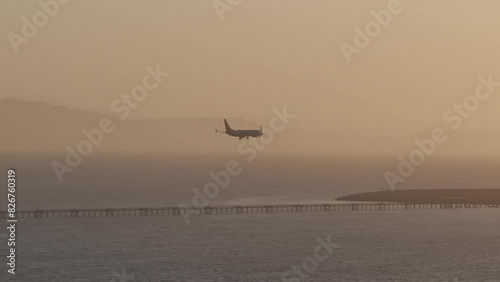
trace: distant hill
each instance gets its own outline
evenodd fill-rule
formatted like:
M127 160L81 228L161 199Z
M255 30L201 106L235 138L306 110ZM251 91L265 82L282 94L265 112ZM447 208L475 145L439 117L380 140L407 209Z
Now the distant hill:
M22 102L11 99L1 99L0 104L0 129L3 133L0 142L1 151L63 151L66 146L75 146L79 141L86 139L80 131L98 128L100 120L104 118L111 118L116 127L113 133L105 136L104 142L98 147L99 151L177 152L182 153L192 152L194 153L209 150L218 151L225 151L234 150L234 140L215 134L214 126L223 129L223 118L198 118L151 120L122 120L95 112L74 109L37 102ZM236 124L246 124L243 120L231 119ZM226 142L226 147L219 145Z
M11 99L0 99L0 151L48 151L65 152L65 146L75 147L78 142L86 139L80 131L97 128L102 118L111 118L117 129L112 134L106 135L103 144L97 147L97 152L138 152L190 154L207 153L223 153L236 154L239 143L237 139L215 133L215 127L224 130L223 118L180 118L137 120L122 120L96 112L69 108L38 102L28 102ZM400 153L405 155L416 149L414 139L430 138L433 127L425 132L398 131L369 133L363 132L348 133L336 132L334 128L319 128L312 124L302 124L298 118L270 144L266 146L266 153L338 155L355 156L376 155L396 160ZM450 133L449 141L438 148L438 155L457 156L472 154L476 157L500 157L498 147L500 136L491 132L462 130ZM246 122L240 118L228 118L234 128L258 128L259 124ZM350 121L344 121L346 127Z

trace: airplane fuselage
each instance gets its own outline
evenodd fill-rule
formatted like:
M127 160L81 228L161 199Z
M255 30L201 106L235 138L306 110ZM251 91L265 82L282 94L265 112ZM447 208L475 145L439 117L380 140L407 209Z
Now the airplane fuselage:
M259 130L235 130L231 128L226 120L224 120L226 130L225 132L221 132L216 129L216 132L220 133L224 133L230 136L237 137L240 139L244 138L249 139L250 137L259 138L264 135L263 134L262 128Z
M240 139L245 138L252 137L256 138L261 136L263 135L261 131L257 130L231 130L230 132L226 131L226 135L227 134L234 137L239 137Z

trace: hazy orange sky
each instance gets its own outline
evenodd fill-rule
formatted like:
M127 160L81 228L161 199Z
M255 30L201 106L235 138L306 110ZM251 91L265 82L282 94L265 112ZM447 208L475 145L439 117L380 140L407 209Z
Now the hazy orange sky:
M172 75L132 113L131 118L204 117L242 117L248 120L262 121L272 115L272 108L286 106L299 116L297 124L303 127L312 126L335 132L385 133L395 130L429 130L442 124L442 115L445 110L474 92L478 76L491 74L500 82L500 21L498 14L500 4L497 0L467 1L401 1L402 10L359 55L354 55L352 63L348 64L339 46L342 41L353 45L354 27L362 27L373 18L369 11L385 9L389 1L316 1L294 0L268 1L260 0L244 1L220 20L211 1L103 1L90 0L71 2L61 7L59 13L27 44L20 45L20 53L15 54L7 36L8 32L21 33L22 17L31 18L40 8L36 1L1 1L0 6L0 33L4 35L1 42L0 97L11 97L110 113L110 103L139 83L144 75L146 66L158 64ZM498 131L500 92L484 103L463 128Z

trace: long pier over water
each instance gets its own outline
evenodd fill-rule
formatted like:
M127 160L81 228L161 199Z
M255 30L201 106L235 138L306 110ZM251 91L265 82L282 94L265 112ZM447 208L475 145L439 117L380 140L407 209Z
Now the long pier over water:
M500 208L499 204L416 204L394 203L357 203L353 204L303 204L281 205L262 205L240 206L211 206L204 208L189 208L167 207L145 208L112 208L90 209L66 209L17 211L17 219L66 218L103 217L136 216L179 216L187 214L192 215L217 215L240 214L261 214L284 213L328 212L346 212L367 211L400 210L444 209L466 209L489 208ZM0 211L0 218L7 218L8 213L4 211Z

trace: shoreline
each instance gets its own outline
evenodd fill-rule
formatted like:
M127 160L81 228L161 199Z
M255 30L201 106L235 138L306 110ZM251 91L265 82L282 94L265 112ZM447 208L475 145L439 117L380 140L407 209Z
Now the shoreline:
M376 202L399 203L432 204L491 204L495 205L500 204L500 189L428 189L424 190L399 190L393 191L389 190L354 194L336 198L337 201Z

